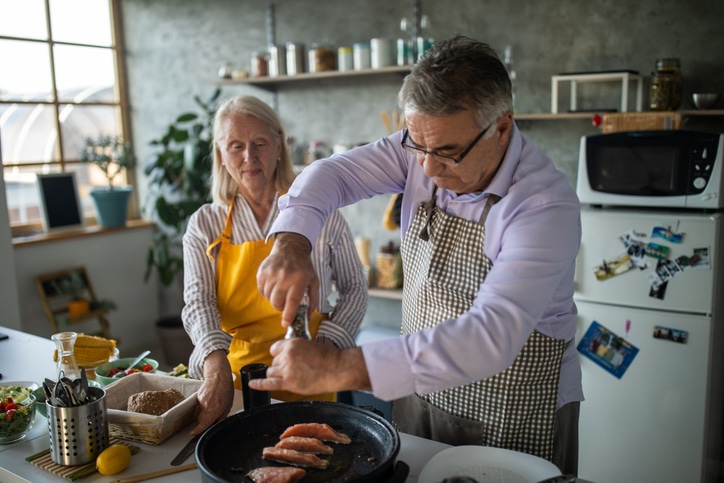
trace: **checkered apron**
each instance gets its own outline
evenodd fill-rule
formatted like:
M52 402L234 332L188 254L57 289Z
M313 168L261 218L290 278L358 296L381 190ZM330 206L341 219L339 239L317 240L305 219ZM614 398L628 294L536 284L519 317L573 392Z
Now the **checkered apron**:
M393 416L396 425L402 431L454 445L473 444L504 448L536 455L551 460L553 455L553 436L560 366L567 343L533 332L514 362L504 371L487 379L431 394L418 394L394 401ZM449 215L435 206L436 188L431 200L421 205L401 244L404 272L404 285L402 333L413 333L425 328L430 328L447 319L458 317L468 311L492 264L483 251L485 236L484 222L489 210L499 198L490 196L478 223Z

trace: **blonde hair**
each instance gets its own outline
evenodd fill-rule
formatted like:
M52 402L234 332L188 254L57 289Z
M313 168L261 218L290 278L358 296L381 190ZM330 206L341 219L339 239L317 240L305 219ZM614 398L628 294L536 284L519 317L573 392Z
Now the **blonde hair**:
M214 116L212 149L213 153L212 181L211 192L214 202L226 205L232 202L237 192L238 186L223 165L218 143L225 135L222 125L224 120L235 115L249 115L267 124L277 136L281 147L280 154L274 175L276 189L281 192L286 192L291 184L295 176L284 128L276 112L264 102L253 96L236 96L225 101L217 110Z

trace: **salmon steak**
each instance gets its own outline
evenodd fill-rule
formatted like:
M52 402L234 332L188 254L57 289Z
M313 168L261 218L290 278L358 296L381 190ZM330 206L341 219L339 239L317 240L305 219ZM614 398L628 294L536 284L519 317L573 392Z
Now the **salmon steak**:
M255 483L293 483L298 481L306 475L306 471L302 468L290 467L263 467L261 468L253 469L246 475Z
M303 437L299 436L290 436L279 441L275 446L276 448L292 449L303 453L324 454L333 454L334 452L333 448L325 444L320 440L316 438Z
M347 444L351 443L350 437L345 434L335 431L332 427L325 423L302 423L300 424L296 424L287 428L280 437L280 439L284 439L293 436L305 437L310 438L315 438L324 441L343 444Z
M320 458L314 454L308 453L303 453L295 450L273 447L265 447L262 451L262 458L268 460L275 461L295 466L319 469L326 469L329 465L329 461Z

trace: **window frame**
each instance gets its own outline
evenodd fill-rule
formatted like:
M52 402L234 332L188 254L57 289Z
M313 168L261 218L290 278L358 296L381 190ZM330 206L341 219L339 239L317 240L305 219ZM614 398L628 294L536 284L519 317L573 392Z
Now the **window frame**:
M70 171L72 167L84 163L79 159L68 158L64 151L60 115L61 106L69 105L86 107L99 106L115 108L118 114L118 134L133 145L128 96L122 16L121 11L121 0L108 0L110 20L111 46L103 46L73 42L54 41L52 37L52 24L50 10L50 0L43 0L45 10L47 39L38 39L0 35L0 39L45 44L49 52L52 100L25 101L21 100L0 100L0 105L14 104L19 105L45 105L52 108L59 152L59 160L50 162L38 161L15 163L2 162L3 177L6 168L20 167L25 168L36 168L50 165L57 168L62 172ZM55 45L61 45L105 49L112 51L115 67L115 83L116 95L114 100L105 102L95 101L78 102L59 98L56 83L54 49ZM11 225L11 231L14 237L43 230L42 219L35 222ZM138 190L134 190L129 209L129 219L136 219L140 216L136 195ZM125 182L133 187L136 183L134 170L125 170ZM96 217L86 215L84 219L86 228L97 224Z

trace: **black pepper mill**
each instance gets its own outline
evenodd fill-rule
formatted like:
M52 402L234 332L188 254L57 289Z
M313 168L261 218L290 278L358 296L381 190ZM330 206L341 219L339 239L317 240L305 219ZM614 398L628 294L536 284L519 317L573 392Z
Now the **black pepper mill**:
M299 338L303 338L311 341L311 334L309 330L308 321L309 295L306 290L296 313L295 318L291 325L288 328L284 339Z
M249 387L249 381L253 379L262 378L266 378L267 365L262 363L254 363L243 366L240 372L243 400L244 411L270 404L270 395L269 391L262 391L253 389Z

